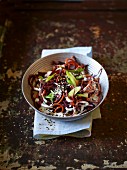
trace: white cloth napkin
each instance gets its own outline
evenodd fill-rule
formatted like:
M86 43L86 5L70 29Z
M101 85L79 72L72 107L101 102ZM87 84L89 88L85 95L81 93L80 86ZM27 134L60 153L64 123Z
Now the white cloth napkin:
M92 124L93 119L101 118L100 108L98 108L92 112L91 113L91 114L81 119L73 121L63 121L51 119L43 116L35 111L34 124L33 137L37 139L41 139L43 140L56 138L63 135L66 136L70 136L80 138L86 137L90 137L91 136ZM44 49L42 52L41 58L47 55L62 52L73 52L86 55L90 57L92 57L92 47L72 47L74 48L60 49Z
M42 51L41 58L50 54L58 53L63 52L70 52L82 54L87 55L87 56L92 58L92 47L71 47L73 48L59 49L50 49L46 50L48 49L43 49Z

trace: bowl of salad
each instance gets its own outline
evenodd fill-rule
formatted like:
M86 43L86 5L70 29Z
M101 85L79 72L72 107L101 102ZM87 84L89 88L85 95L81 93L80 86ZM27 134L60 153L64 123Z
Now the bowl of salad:
M23 77L22 82L22 91L25 98L29 105L36 111L44 116L55 119L58 119L64 121L70 121L79 119L90 114L93 110L97 109L105 99L108 92L109 86L108 76L104 68L95 60L89 57L80 54L72 53L59 53L57 54L53 54L39 59L32 64L26 71Z

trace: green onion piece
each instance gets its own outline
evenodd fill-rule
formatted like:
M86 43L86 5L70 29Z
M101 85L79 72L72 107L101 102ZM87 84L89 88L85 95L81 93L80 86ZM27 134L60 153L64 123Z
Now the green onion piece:
M78 75L80 76L76 76L76 79L79 79L83 78L83 75Z
M68 84L73 85L73 84L70 79L66 78L66 80Z
M88 98L88 93L85 93L81 94L77 94L77 96L82 97Z
M70 72L79 73L85 70L83 69L85 68L79 68L72 70L67 70Z
M47 77L45 81L47 82L52 79L55 75L56 73L53 74Z
M73 88L68 94L69 97L73 97L75 95L81 90L81 86L76 86L78 87Z
M66 74L67 76L71 81L75 88L77 86L78 82L71 72L70 72L66 70Z
M37 77L42 80L43 80L43 77L41 76Z

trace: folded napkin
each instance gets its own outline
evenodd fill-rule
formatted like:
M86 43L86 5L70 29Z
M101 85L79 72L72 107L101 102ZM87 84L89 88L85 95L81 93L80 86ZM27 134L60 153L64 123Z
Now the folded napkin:
M56 138L63 135L66 136L68 136L80 138L89 137L91 136L92 124L93 119L101 118L100 108L99 107L96 109L87 116L81 119L73 121L63 121L47 118L40 114L35 111L34 122L33 138L44 140ZM72 52L86 55L90 57L92 57L92 47L72 47L74 48L60 49L44 49L42 52L41 58L42 57L47 56L47 55L56 53L65 52Z
M82 54L92 58L92 47L71 47L73 48L59 49L50 49L46 50L48 49L43 49L42 51L41 58L48 55L56 53L66 52L70 52Z

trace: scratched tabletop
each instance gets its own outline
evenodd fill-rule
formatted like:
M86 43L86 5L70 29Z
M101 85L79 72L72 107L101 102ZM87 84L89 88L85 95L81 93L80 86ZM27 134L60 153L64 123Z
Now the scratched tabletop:
M63 10L36 10L26 8L9 3L9 6L2 1L0 5L0 26L1 30L0 53L0 170L25 170L29 169L34 170L38 169L41 170L76 170L99 169L114 169L127 168L127 20L127 11L120 10L119 12L104 11L96 12L89 11ZM41 50L46 49L77 47L78 46L92 46L93 50L93 58L103 65L109 77L110 88L106 99L100 107L102 118L93 121L92 134L90 137L81 139L72 137L62 136L58 138L50 140L35 140L33 137L33 132L34 110L28 105L23 96L21 88L21 84L22 78L27 68L35 61L41 57Z

